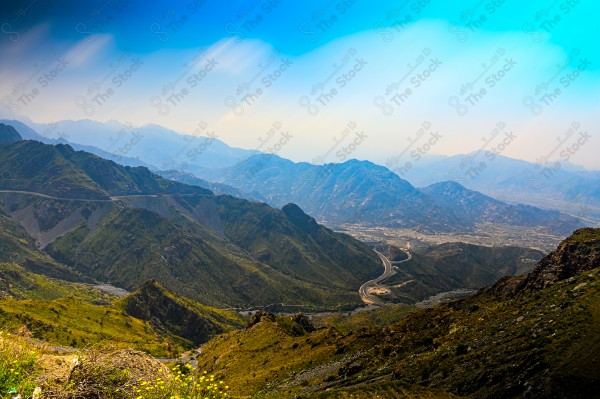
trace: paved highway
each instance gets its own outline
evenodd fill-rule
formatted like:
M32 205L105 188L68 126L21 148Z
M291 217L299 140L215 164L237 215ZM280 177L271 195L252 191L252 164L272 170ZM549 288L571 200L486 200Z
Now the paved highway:
M165 197L197 196L214 196L210 194L192 194L194 193L186 194L135 194L116 196L111 196L106 199L94 199L76 198L58 197L50 195L37 192L28 191L12 190L0 190L0 193L8 193L25 194L48 199L65 201L86 202L111 202L118 201L122 199L140 197L148 197L152 198Z
M377 297L373 295L368 292L371 287L378 285L382 281L392 276L395 272L391 263L388 258L378 251L374 250L380 258L384 266L384 270L383 274L375 279L365 282L359 289L359 293L363 302L367 304L374 305L380 305L381 301ZM399 263L408 261L413 257L407 249L401 249L407 254L408 258L397 263Z

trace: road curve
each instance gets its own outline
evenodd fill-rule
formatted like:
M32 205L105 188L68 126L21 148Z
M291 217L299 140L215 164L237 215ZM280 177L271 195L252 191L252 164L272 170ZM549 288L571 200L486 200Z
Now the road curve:
M376 297L368 292L369 288L373 286L377 285L382 281L392 276L395 272L391 263L388 258L378 251L374 250L380 258L384 266L384 270L383 274L375 279L368 281L361 285L359 289L359 293L363 302L370 305L380 305L381 301ZM407 254L408 258L398 262L399 263L408 261L413 257L408 250L401 248L401 250Z

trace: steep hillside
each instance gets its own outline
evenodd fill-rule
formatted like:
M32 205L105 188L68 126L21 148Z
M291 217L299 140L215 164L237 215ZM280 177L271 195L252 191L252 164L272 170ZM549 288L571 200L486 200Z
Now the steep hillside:
M600 267L600 234L598 229L587 228L578 230L571 236L562 242L557 249L543 258L533 272L526 277L519 286L519 289L542 289L562 280L575 276L583 272Z
M260 203L248 204L244 201L222 195L216 200L219 207L219 213L223 222L225 234L237 245L250 253L255 259L268 264L285 274L301 281L307 281L322 287L358 289L362 282L375 274L380 273L381 263L368 246L344 234L337 233L316 223L314 219L303 212L298 206L291 204L284 206L281 212Z
M154 329L166 335L173 335L189 341L195 345L200 345L216 335L242 327L245 321L231 312L227 312L204 306L196 302L176 295L166 289L154 280L150 280L144 284L136 291L120 300L118 306L122 306L127 313L135 318L149 322Z
M148 169L141 167L125 167L82 151L76 151L68 145L48 145L35 141L18 141L20 142L2 144L0 151L0 170L5 171L0 183L0 190L31 191L62 198L107 200L112 196L151 194L197 194L211 195L210 191L197 187L185 185L167 180L151 173Z
M13 219L3 205L3 197L0 193L0 262L5 262L16 263L25 267L29 270L34 272L39 273L69 281L93 282L94 280L81 274L65 265L58 262L40 250L34 239L30 236L20 223Z
M332 306L336 304L359 304L357 289L362 277L375 273L380 267L368 248L352 239L339 235L348 245L330 243L326 233L321 237L304 235L279 211L262 204L253 204L230 197L197 197L189 196L177 203L179 208L188 208L190 214L206 214L206 208L217 209L216 217L221 229L222 236L193 221L175 207L162 206L162 213L170 214L168 218L146 208L116 207L102 216L101 221L90 227L95 212L87 216L77 227L62 235L47 246L46 251L56 259L95 279L131 290L153 277L170 289L210 305L245 307L283 303L300 306ZM330 247L339 251L328 254Z
M0 263L0 324L3 331L18 331L46 341L51 345L81 347L100 344L142 350L161 356L172 356L205 342L213 336L242 327L246 322L234 313L211 308L170 292L155 282L148 282L131 294L121 299L88 285L67 282L32 273L15 264Z
M349 332L340 332L333 328L325 328L298 336L289 335L276 319L264 318L249 329L217 337L204 346L198 365L220 375L236 376L230 383L233 393L243 395L249 392L258 392L266 398L345 398L357 393L361 397L393 397L402 393L409 395L417 392L415 385L426 391L425 397L433 397L433 391L473 398L595 398L600 390L600 369L597 357L600 352L600 277L597 266L599 229L578 230L560 246L555 254L548 255L538 265L535 272L525 277L510 277L465 299L430 309L415 312L382 328L358 328ZM519 286L521 281L536 280L542 271L554 270L559 277L547 288ZM566 272L577 263L577 274ZM562 250L572 245L578 246L574 252ZM242 374L242 368L254 371Z
M12 126L1 123L0 124L0 144L5 143L13 143L22 140L21 136Z

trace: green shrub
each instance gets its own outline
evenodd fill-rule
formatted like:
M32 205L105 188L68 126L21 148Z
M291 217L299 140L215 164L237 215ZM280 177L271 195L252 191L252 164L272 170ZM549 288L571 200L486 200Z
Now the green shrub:
M173 376L170 382L158 376L154 381L139 380L133 390L135 399L214 399L229 398L227 391L229 387L225 385L223 381L216 380L214 375L208 375L206 372L202 373L197 372L189 365L182 366L178 364L172 368Z
M24 338L10 335L0 330L0 397L4 398L11 394L21 394L22 397L31 397L36 386L34 382L37 373L36 366L36 362L37 354Z

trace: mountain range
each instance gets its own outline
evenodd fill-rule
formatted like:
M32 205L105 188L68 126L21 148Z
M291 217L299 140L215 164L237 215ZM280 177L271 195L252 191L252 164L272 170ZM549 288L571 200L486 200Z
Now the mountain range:
M237 149L226 145L202 122L191 135L184 135L156 125L135 127L130 124L111 121L104 123L89 120L61 121L50 124L40 124L24 119L23 121L9 120L0 121L13 126L27 139L37 140L49 144L68 144L75 149L83 150L127 166L144 166L166 177L207 188L219 194L227 194L252 200L269 201L269 190L253 186L252 173L257 164L250 159L253 155L272 157L254 150ZM561 211L593 224L600 219L600 175L577 167L566 161L534 163L508 158L496 153L483 152L447 157L440 156L425 158L418 166L399 176L411 182L414 187L422 187L450 180L509 204L525 204L544 209ZM410 210L386 209L393 218L414 219L400 224L423 230L427 224L435 231L452 231L458 224L456 218L464 220L465 215L454 209L455 215L447 215L433 204L424 204L417 194L407 192L403 195L426 215L418 215ZM341 198L332 192L332 199L348 211L338 211L332 205L322 207L339 214L328 213L328 217L337 223L341 219L349 223L361 221L361 212L378 217L387 213L372 209L353 209L373 201L355 192L349 192L350 196ZM548 219L545 214L533 209L525 210L525 215L518 215L519 211L511 210L508 215L496 216L510 224L519 225L530 216L534 216L529 225L545 219L551 220L548 230L563 236L583 224L556 214ZM371 165L362 171L367 182L375 180L374 185L396 186L397 182L389 178L391 171L376 165ZM311 172L301 163L299 169L310 181L333 172L330 165L321 165L318 173ZM278 196L300 204L312 215L320 217L316 204L309 207L286 194ZM273 194L270 204L281 207L285 200ZM291 165L272 165L263 159L258 164L287 168ZM236 172L245 172L243 184ZM470 220L465 227L470 228L474 221ZM269 182L282 185L271 178ZM301 183L305 183L304 176L300 176ZM322 202L327 199L314 199Z
M28 125L18 120L6 120L0 120L3 125L12 126L18 133L22 139L38 141L47 144L66 144L77 150L85 151L96 155L105 159L111 160L125 166L140 166L151 167L138 158L134 158L115 154L90 145L84 145L71 142L65 138L66 134L61 131L53 135L49 134L50 138L39 133ZM56 129L56 124L49 124L43 132L54 133Z
M178 171L164 172L165 176L190 183L182 184L157 176L144 167L122 166L63 144L50 145L35 141L22 141L12 127L5 126L0 166L5 172L0 187L6 250L2 260L9 261L16 259L33 271L68 280L109 283L128 290L134 290L149 279L156 279L167 288L209 305L243 308L270 305L273 309L341 306L352 307L360 304L355 290L360 284L378 273L380 262L367 245L321 226L295 204L285 204L280 211L264 203L242 199L243 192L231 186L208 182ZM488 250L484 247L464 246L469 255L457 270L445 266L439 267L434 256L415 254L415 259L393 278L402 289L392 287L394 301L413 303L444 291L466 288L478 288L500 277L530 270L521 266L508 266L531 251L523 248L500 248ZM499 206L493 201L489 204L474 194L477 201L465 201L469 208L482 203L489 207ZM237 196L217 195L197 185L203 185ZM425 194L404 183L415 195L428 199ZM431 254L445 252L432 249Z
M381 244L376 247L388 255L395 273L383 281L390 288L389 299L403 304L353 311L361 303L357 287L381 273L382 260L368 245L323 226L301 209L308 207L323 220L329 210L336 219L367 223L374 216L393 225L462 232L479 223L542 227L556 232L580 222L561 214L527 206L507 204L448 181L418 189L385 168L357 160L321 166L291 163L274 156L255 155L230 167L209 172L222 175L238 184L215 183L178 170L165 171L163 178L143 166L124 166L64 143L24 140L14 126L0 125L0 343L0 361L15 366L22 377L0 381L7 392L14 384L30 397L38 383L47 397L62 391L82 398L81 387L92 389L97 398L126 386L159 388L170 381L170 371L136 350L163 357L165 362L184 362L211 373L209 379L226 379L232 395L271 398L343 398L412 397L441 398L594 397L600 388L598 291L600 259L600 229L578 229L547 256L533 249L452 243L402 250ZM407 304L455 288L475 289L493 282L467 298L421 310ZM311 317L301 314L275 314L260 310L246 318L238 311L251 309L317 311ZM256 196L254 202L242 198L248 190ZM281 210L268 205L281 200ZM297 199L300 205L286 201L287 196Z
M14 247L5 254L23 256L20 263L34 267L36 271L77 281L84 279L108 283L130 290L137 288L147 280L155 278L167 288L212 306L241 307L288 304L300 307L357 306L360 302L357 290L362 281L378 273L382 263L368 246L346 235L334 232L318 224L297 206L290 203L279 210L264 204L223 195L217 196L205 189L164 179L144 168L123 166L62 144L50 145L34 141L22 141L6 134L0 149L0 170L4 171L0 184L0 200L8 236L25 237L21 240L13 239Z
M489 152L464 154L448 157L437 157L421 164L401 175L419 187L446 180L453 180L471 189L476 190L500 199L564 211L582 218L600 220L600 172L583 170L565 160L549 161L543 159L535 163L510 158Z
M109 121L105 123L89 120L62 120L50 124L36 123L29 120L18 121L12 120L0 120L1 123L12 125L22 134L23 138L41 141L51 144L64 143L95 154L122 164L123 160L134 166L146 166L153 170L162 170L175 169L191 173L195 173L205 168L224 167L232 165L258 152L231 147L219 139L217 133L212 132L205 122L200 122L192 134L185 135L158 125L135 126L126 122Z
M497 223L516 226L539 227L549 232L561 235L567 234L577 228L585 225L581 220L555 211L544 210L530 206L508 204L468 189L455 182L447 181L419 189L386 168L367 161L350 160L339 164L314 165L306 163L295 163L274 155L255 155L228 168L207 170L200 177L232 186L242 191L262 196L274 207L289 202L297 203L310 214L329 224L364 223L369 225L410 228L432 232L467 231L482 223Z

